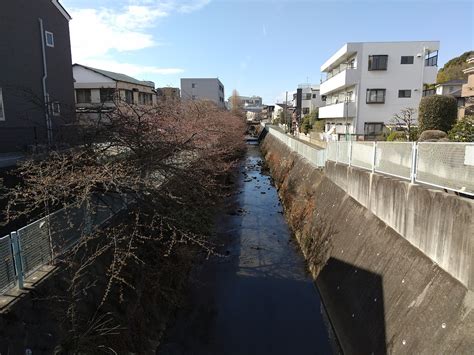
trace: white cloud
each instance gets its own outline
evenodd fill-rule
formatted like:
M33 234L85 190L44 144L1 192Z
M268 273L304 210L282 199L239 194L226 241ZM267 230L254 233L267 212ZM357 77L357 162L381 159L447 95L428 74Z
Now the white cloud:
M121 63L119 58L111 58L113 52L124 52L137 51L160 45L154 38L152 31L158 20L174 13L187 13L198 10L208 4L211 0L187 0L183 1L173 0L117 0L114 8L83 8L69 9L73 19L70 23L71 42L73 61L82 64L125 73L129 75L134 75L142 73L157 74L175 74L184 71L179 68L162 68L151 66L145 66L141 67L135 64ZM107 64L110 66L100 66L96 64Z
M161 75L178 74L183 72L184 70L180 68L163 68L151 66L146 66L127 63L123 63L116 61L112 59L90 59L87 65L93 67L107 70L115 72L123 73L130 76L137 76L139 77L144 74L156 74Z

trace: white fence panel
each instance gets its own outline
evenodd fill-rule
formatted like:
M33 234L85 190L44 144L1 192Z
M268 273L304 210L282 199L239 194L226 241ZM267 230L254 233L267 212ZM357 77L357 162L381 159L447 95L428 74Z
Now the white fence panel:
M340 141L338 142L337 161L338 163L349 164L350 160L350 141Z
M375 165L375 171L378 172L406 179L411 179L411 173L413 153L413 143L409 142L381 142L377 143Z
M352 142L351 165L357 167L371 170L373 165L373 161L374 149L375 142Z
M331 161L337 161L337 142L329 142L327 145L327 159Z
M418 144L418 155L417 164L416 181L448 189L450 189L474 195L474 143L423 142Z

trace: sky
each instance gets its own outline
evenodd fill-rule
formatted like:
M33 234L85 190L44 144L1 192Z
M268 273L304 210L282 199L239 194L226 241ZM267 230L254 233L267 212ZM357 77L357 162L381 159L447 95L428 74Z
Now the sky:
M285 91L293 92L300 83L320 84L320 66L346 42L432 40L440 40L439 66L454 57L474 48L474 2L467 0L400 0L396 1L370 0L325 0L253 0L61 0L72 17L70 25L73 62L102 69L119 72L144 80L154 81L157 87L172 86L179 87L181 77L217 77L224 83L226 98L231 95L233 89L246 96L262 96L265 104L284 101Z

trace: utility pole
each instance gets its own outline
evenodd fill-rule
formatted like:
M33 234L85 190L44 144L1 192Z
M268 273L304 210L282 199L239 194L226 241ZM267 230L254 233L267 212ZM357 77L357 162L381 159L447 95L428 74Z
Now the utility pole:
M286 91L285 107L284 110L285 123L287 128L286 127L286 134L289 130L289 124L287 116L288 106L288 91Z

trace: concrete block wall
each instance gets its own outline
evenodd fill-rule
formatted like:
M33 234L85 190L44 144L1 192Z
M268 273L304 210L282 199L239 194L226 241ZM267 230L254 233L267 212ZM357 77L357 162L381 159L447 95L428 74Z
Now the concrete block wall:
M474 201L427 188L423 186L410 184L409 182L333 162L327 160L325 172L326 176L332 180L358 202L370 211L449 273L470 289L474 291Z

